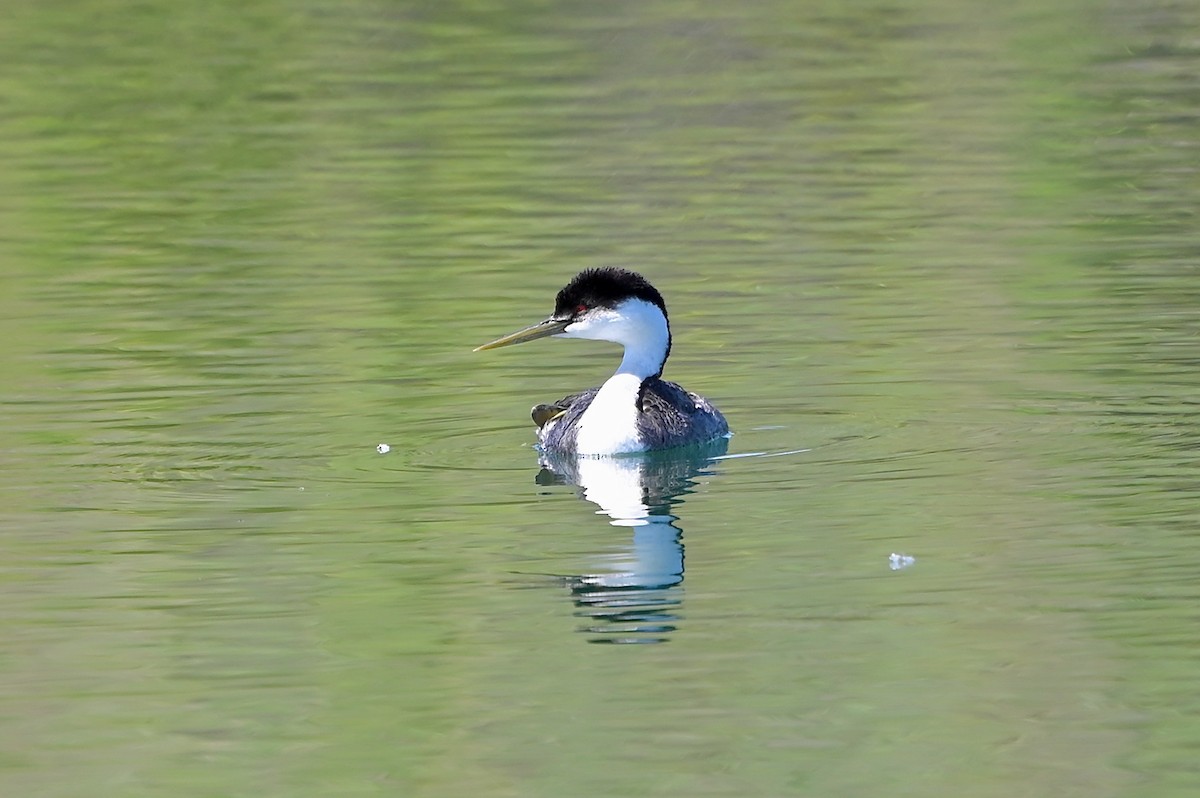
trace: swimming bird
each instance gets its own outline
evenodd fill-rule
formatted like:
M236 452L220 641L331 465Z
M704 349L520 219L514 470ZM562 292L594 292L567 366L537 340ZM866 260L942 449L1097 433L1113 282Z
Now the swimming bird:
M660 377L673 345L666 307L661 294L642 275L620 268L599 268L582 271L557 293L554 312L548 319L478 347L477 352L549 337L594 339L620 343L625 349L619 368L602 386L565 397L556 403L536 405L532 411L542 449L552 453L583 455L616 455L705 443L730 433L725 418L708 400Z

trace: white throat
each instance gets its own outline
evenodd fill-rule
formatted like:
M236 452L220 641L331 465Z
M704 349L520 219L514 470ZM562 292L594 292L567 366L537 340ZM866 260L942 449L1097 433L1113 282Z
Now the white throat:
M585 455L608 455L642 451L646 448L638 431L638 398L642 382L661 373L670 347L670 331L665 315L656 305L640 299L628 299L613 309L597 309L566 328L560 336L610 341L624 345L624 356L616 372L602 386L578 422L576 441L577 454Z

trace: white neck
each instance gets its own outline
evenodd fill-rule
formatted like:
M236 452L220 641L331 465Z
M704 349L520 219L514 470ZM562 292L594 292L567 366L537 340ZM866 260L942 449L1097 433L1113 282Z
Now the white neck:
M577 453L587 455L607 455L641 451L645 449L637 428L638 411L637 402L642 382L661 373L670 347L670 332L665 316L657 306L639 299L630 299L611 310L597 310L566 328L562 336L613 341L624 346L624 356L616 372L606 381L579 420L576 442Z
M604 340L621 344L625 349L623 359L616 373L636 375L643 379L660 374L670 349L670 330L664 313L655 305L640 299L627 299L613 309L596 309L571 324L556 337Z

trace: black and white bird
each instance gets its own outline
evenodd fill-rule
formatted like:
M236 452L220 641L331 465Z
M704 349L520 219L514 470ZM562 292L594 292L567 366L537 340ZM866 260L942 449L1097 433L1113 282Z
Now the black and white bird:
M554 313L548 319L476 348L477 352L548 337L579 338L616 342L624 347L624 356L616 372L602 386L574 394L554 403L535 406L532 411L542 449L551 453L602 456L641 452L706 443L730 434L726 419L708 400L660 377L671 350L672 339L665 303L660 293L639 274L619 268L601 268L582 271L557 293Z

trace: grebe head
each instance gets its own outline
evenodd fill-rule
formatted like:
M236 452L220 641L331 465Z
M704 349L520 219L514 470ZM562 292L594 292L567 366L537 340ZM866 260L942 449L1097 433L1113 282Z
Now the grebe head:
M626 353L620 370L647 377L660 375L671 348L671 336L665 303L660 293L638 273L618 268L599 268L582 271L557 293L554 315L544 321L478 347L475 351L497 348L551 336L611 341L623 345Z

